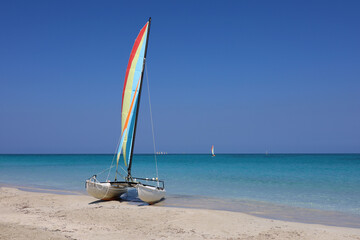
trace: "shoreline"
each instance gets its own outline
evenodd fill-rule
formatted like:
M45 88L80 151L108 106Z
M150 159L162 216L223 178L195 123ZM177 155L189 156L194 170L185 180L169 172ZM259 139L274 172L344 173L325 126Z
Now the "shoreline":
M298 207L251 200L241 200L221 198L190 195L177 195L171 194L166 196L166 199L160 202L155 204L155 206L162 207L171 208L194 209L226 211L230 212L247 214L253 216L273 220L278 220L298 223L313 224L320 224L328 226L342 227L359 228L360 230L360 216L358 215L336 211L331 211ZM14 188L22 191L38 193L45 193L61 195L77 195L88 196L85 190L83 191L74 191L43 186L42 187L33 185L23 186L0 182L0 187ZM129 193L129 196L121 199L122 202L127 202L128 204L137 206L146 204L136 197L136 193ZM97 200L93 198L95 202Z
M309 224L269 219L249 215L245 213L215 210L170 207L150 206L142 204L135 205L125 201L97 201L92 197L84 195L67 195L22 191L15 188L0 187L0 239L7 239L105 239L210 239L224 239L228 238L239 239L338 239L360 239L360 228L339 227L316 224Z

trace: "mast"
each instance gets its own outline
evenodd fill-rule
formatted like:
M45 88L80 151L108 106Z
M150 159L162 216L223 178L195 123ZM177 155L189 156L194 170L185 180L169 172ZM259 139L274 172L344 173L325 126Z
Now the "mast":
M147 35L145 49L144 57L143 62L141 77L141 81L139 91L138 101L137 106L135 120L134 132L133 139L133 145L131 149L130 159L129 161L128 174L127 179L130 180L131 178L131 170L133 153L135 142L136 132L137 126L137 122L138 114L140 106L141 93L143 80L144 70L146 60L148 44L149 36L150 32L151 20L151 16L148 21L149 22Z

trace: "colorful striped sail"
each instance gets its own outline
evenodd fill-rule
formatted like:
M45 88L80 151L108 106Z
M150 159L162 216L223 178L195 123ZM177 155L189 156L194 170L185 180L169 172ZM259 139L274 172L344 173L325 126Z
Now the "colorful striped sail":
M215 156L214 151L214 145L212 145L211 150L212 157L213 156Z
M120 143L118 148L117 155L117 165L121 154L121 150L123 152L124 162L127 167L131 166L131 158L132 150L134 143L134 136L136 129L136 121L139 103L139 96L141 92L141 85L145 61L147 43L148 39L149 29L151 18L140 31L136 39L131 52L126 72L124 85L122 99L121 124L122 134Z

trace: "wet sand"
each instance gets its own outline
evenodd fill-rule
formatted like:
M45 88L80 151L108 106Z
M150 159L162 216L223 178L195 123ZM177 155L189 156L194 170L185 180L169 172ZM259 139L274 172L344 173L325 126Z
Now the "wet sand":
M245 213L251 215L270 219L294 222L320 224L332 226L356 228L360 228L360 215L353 214L334 211L323 210L304 208L275 204L267 202L263 202L252 200L248 200L224 199L200 196L180 195L168 195L166 200L157 204L159 206L185 208L205 209L214 210L218 210Z
M216 210L155 206L148 206L144 204L121 201L97 201L92 197L84 195L62 195L50 193L22 191L16 188L2 187L0 191L0 239L356 239L360 240L360 228L340 227L275 220L249 215L244 213Z

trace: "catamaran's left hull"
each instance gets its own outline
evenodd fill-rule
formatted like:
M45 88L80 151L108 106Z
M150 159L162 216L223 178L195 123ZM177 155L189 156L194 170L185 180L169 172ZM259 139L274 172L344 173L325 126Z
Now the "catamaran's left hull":
M90 195L98 199L105 200L111 200L120 198L121 195L127 192L127 188L129 187L127 183L121 183L99 182L95 182L90 180L86 180L86 189L89 195Z

